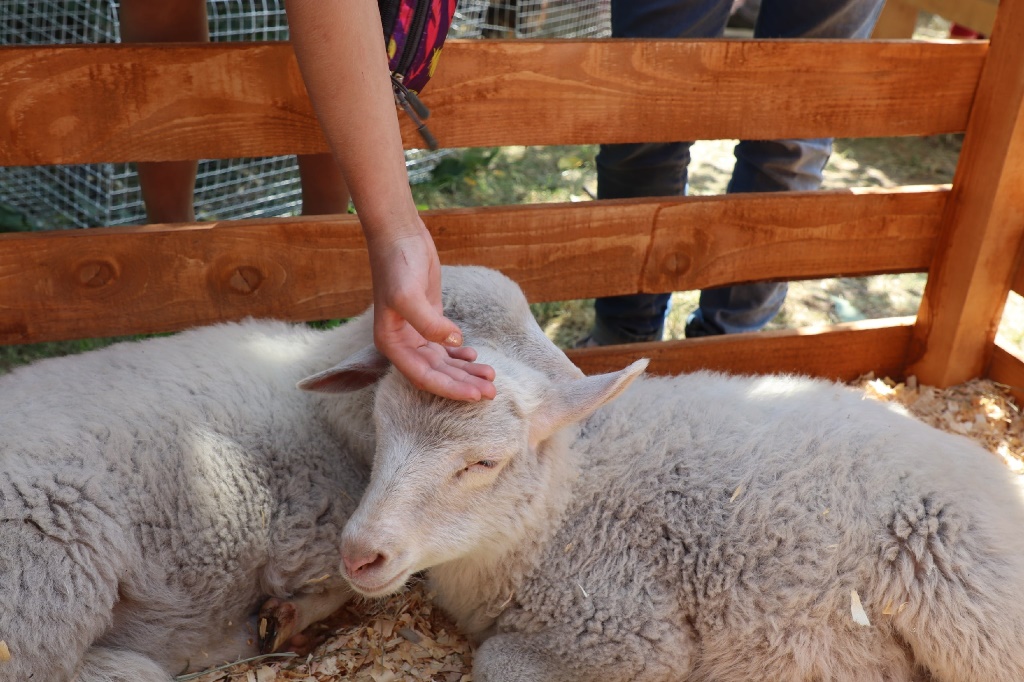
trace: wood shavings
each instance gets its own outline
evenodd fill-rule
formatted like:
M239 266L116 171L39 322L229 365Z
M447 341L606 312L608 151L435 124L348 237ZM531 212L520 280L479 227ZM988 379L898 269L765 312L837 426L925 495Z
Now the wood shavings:
M11 654L9 648L5 640L0 640L0 663L4 663L11 660Z
M870 626L871 624L865 611L858 593L856 590L851 590L851 614L854 621L856 623L863 626Z
M383 600L355 600L326 621L307 630L307 636L327 638L313 650L297 658L241 664L199 677L195 682L406 682L426 680L438 682L471 682L472 651L468 642L429 600L421 583L415 583L407 591Z
M306 585L311 585L326 581L333 576L330 574L326 574L317 578L310 579L306 583Z
M978 379L943 390L917 384L916 379L910 377L905 384L895 382L888 378L878 379L869 375L858 380L852 384L862 389L867 397L901 404L918 419L932 426L948 432L967 436L998 456L1015 472L1024 473L1024 419L1006 387L993 381Z
M431 603L422 586L417 584L406 592L384 600L362 601L346 607L325 623L308 630L328 639L308 653L296 658L240 664L226 670L205 675L196 682L382 682L402 681L471 682L472 651L468 642ZM869 398L900 403L920 420L944 430L967 435L1001 458L1012 470L1024 473L1024 420L1005 387L991 381L979 380L942 390L919 385L912 376L904 383L867 376L852 383ZM851 617L863 626L871 623L856 591L851 592ZM887 604L881 613L892 618L900 613L907 604ZM737 486L731 498L734 503L743 493L743 486ZM9 653L0 641L0 661ZM571 542L563 548L566 554L575 548ZM576 587L587 595L581 584Z
M894 607L894 603L890 600L883 609L882 614L890 616L897 615L903 611L908 605L908 602L904 602L900 603L898 607Z

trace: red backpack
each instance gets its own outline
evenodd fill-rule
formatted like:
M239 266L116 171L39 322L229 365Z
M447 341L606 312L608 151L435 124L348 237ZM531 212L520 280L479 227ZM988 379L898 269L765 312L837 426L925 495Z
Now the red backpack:
M437 149L438 144L423 121L429 117L429 111L422 103L417 96L434 72L456 8L457 0L378 0L393 85L396 101L417 125L417 129L430 149Z

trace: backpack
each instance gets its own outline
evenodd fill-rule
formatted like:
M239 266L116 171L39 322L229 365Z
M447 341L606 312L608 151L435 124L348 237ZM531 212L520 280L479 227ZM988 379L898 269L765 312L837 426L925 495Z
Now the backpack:
M427 128L423 120L429 117L429 111L419 99L418 94L433 74L456 9L457 0L378 0L384 37L391 71L391 78L396 101L417 125L417 129L430 149L437 149L438 145L436 140Z

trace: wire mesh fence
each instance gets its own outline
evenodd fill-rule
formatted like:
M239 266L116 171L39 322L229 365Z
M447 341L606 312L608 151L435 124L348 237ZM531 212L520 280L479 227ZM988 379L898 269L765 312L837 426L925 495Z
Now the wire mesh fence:
M79 227L146 223L145 210L134 166L124 163L65 166L0 167L0 201L24 215L29 222L43 228ZM301 187L294 156L199 161L194 200L197 220L296 215L301 209ZM458 38L515 37L578 37L607 35L609 0L460 0L449 36ZM118 0L0 0L0 44L16 45L119 42L120 30ZM284 0L207 0L211 41L251 41L288 40ZM406 164L411 182L421 182L450 150L412 150L406 153Z
M610 34L610 0L477 0L473 9L477 12L482 37L513 38L571 38L604 37ZM470 3L464 0L460 5L466 5L468 11Z

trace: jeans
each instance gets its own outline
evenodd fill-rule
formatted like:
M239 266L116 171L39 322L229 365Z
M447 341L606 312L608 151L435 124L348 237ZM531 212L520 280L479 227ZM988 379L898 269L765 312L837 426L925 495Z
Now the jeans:
M598 194L600 199L685 195L690 142L602 145L597 156ZM729 193L819 189L832 144L831 138L796 140L742 140L735 147L736 164L727 189ZM754 31L755 38L868 38L885 0L763 0ZM732 0L612 0L612 37L691 38L721 37L728 19ZM784 283L765 282L702 290L696 318L705 333L717 334L753 331L762 328L781 308L788 286ZM600 345L661 339L670 293L632 295L598 298L595 304L596 321L591 338Z

